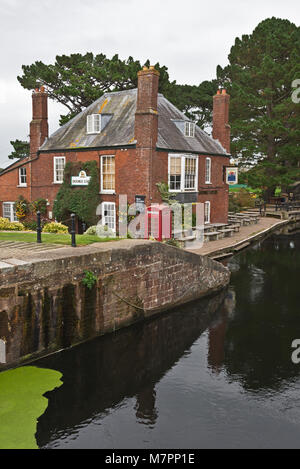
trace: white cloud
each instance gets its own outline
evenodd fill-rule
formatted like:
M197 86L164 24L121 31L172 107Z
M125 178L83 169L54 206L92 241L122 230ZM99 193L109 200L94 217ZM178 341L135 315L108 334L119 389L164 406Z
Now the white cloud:
M225 65L230 48L234 42L235 38L251 32L259 22L268 17L274 16L288 19L299 25L300 19L300 5L293 0L252 0L250 4L239 0L216 0L212 2L193 0L186 2L179 0L81 0L27 0L26 7L23 0L0 0L0 30L1 54L0 91L0 167L11 150L9 141L18 138L27 138L31 111L30 92L23 90L15 78L21 74L21 64L30 64L38 60L48 63L53 62L56 55L90 51L97 53L103 52L110 57L117 53L123 58L131 56L142 61L147 59L168 66L171 79L181 83L197 84L204 80L214 78L217 64ZM64 112L57 104L50 103L50 132L54 131L58 124L59 114Z

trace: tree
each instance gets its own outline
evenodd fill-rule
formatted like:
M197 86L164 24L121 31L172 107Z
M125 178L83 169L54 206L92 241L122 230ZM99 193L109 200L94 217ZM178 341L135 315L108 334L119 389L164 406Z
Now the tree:
M16 139L18 140L12 141L9 143L13 146L14 150L8 157L10 159L21 158L28 157L30 153L30 147L29 142L23 141Z
M300 104L294 103L291 97L294 90L292 84L295 79L300 78L300 28L287 20L273 18L262 21L255 29L251 35L243 35L241 39L237 38L229 54L229 64L224 69L217 67L218 84L228 89L231 96L230 118L232 137L232 154L240 159L242 165L258 165L248 173L252 184L258 186L262 184L268 187L271 192L277 184L288 184L294 179L299 177L300 131Z
M137 88L137 73L142 67L140 62L130 57L126 60L122 60L116 55L110 59L103 54L86 53L85 55L76 54L57 56L54 64L47 65L42 62L38 61L31 65L22 65L23 75L18 77L18 80L23 87L30 90L42 85L46 86L49 98L64 105L68 110L68 114L60 117L62 125L107 92ZM217 87L216 83L205 82L199 86L177 85L175 81L170 81L167 67L156 63L155 68L160 71L159 91L177 107L203 127L209 125L211 121L212 103L212 97ZM150 66L149 59L144 65Z

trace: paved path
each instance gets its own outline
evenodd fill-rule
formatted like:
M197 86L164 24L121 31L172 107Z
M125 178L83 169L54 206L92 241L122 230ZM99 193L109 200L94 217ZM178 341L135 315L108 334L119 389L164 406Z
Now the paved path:
M66 246L51 244L47 244L41 243L43 244L23 242L5 241L0 241L0 260L3 260L12 258L16 259L17 258L21 258L25 255L29 256L37 253L50 251L58 249L65 248Z
M264 217L259 219L258 223L253 225L243 226L240 229L239 233L234 233L232 237L224 238L220 240L215 241L211 241L204 243L203 248L195 250L189 249L189 251L202 255L212 255L213 253L217 253L223 250L227 250L234 247L238 244L245 242L246 243L252 236L258 235L264 231L269 229L275 226L287 223L288 222L269 217Z

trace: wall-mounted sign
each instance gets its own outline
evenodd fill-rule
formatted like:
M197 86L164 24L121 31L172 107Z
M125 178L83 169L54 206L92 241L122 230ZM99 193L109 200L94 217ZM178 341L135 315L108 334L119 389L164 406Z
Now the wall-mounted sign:
M238 168L236 167L227 167L226 170L226 183L230 185L233 185L238 184Z
M146 196L142 195L136 195L135 198L136 210L140 213L145 213L145 202Z
M86 186L89 184L91 177L87 176L85 171L81 170L78 176L72 177L72 186Z

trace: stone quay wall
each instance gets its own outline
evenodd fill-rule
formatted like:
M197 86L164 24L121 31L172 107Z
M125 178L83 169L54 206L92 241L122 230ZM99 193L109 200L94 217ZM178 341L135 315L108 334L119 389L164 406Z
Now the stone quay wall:
M0 269L0 339L5 342L6 352L6 364L0 364L0 369L45 355L107 333L120 329L150 316L211 294L225 288L229 282L230 276L228 269L221 264L210 259L157 242L129 240L118 242L102 243L101 249L94 245L73 250L69 249L60 249L39 258L25 260L21 264ZM94 283L88 287L82 280L88 276L87 272L94 275Z

